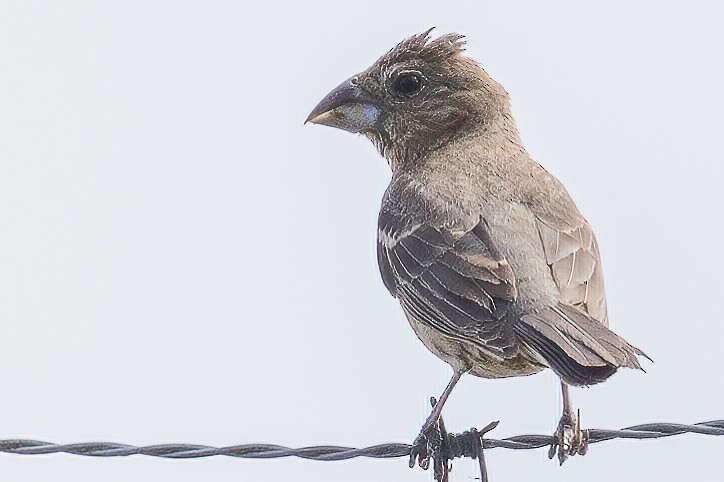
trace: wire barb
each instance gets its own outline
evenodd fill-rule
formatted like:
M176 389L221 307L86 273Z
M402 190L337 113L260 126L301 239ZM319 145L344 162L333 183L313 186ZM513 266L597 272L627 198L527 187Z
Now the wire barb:
M428 470L431 458L433 462L433 479L438 482L448 482L450 472L452 468L450 461L455 458L466 457L477 459L479 465L481 482L488 482L487 472L484 455L484 448L483 435L497 427L499 422L492 422L480 431L474 428L460 434L448 434L441 414L434 425L428 428L424 428L415 440L410 451L409 467L413 468L416 461L423 470ZM437 400L432 396L430 402L434 410Z

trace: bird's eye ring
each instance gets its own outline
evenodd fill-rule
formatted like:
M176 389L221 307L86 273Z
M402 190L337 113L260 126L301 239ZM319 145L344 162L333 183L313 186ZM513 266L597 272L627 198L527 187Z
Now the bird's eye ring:
M415 95L421 91L424 85L424 79L421 73L413 71L402 71L394 79L391 85L392 88L395 93L406 97L410 97Z

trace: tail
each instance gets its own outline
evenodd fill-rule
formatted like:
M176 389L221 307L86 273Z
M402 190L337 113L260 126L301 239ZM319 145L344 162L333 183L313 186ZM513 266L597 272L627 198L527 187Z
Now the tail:
M631 345L599 322L590 318L576 308L564 305L559 305L534 315L524 315L514 329L521 340L542 357L550 367L565 383L578 386L593 385L604 381L611 376L621 367L642 369L638 359L639 355L648 358L641 350Z

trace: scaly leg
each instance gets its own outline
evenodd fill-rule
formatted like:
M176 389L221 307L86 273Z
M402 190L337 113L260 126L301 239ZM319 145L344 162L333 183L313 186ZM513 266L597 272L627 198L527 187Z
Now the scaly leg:
M454 387L462 376L463 372L461 371L455 371L451 379L435 405L432 411L428 417L421 430L420 435L424 434L436 425L440 417L442 410L444 404Z

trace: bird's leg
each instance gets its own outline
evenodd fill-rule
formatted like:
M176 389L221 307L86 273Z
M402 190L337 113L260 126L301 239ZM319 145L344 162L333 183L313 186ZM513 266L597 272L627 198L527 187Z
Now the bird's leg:
M588 440L584 435L580 428L580 411L576 417L573 413L568 386L565 382L561 381L563 400L563 408L562 415L555 433L554 432L555 441L550 447L548 455L551 460L558 452L558 459L561 466L568 457L577 454L583 455L587 452Z
M444 426L441 426L441 412L444 404L452 390L463 374L463 371L455 370L451 379L438 400L431 399L433 409L420 431L413 444L413 449L410 459L410 467L413 467L416 458L422 468L427 469L430 457L434 451L434 447L440 447L443 442L442 438L444 433Z
M454 387L461 377L463 372L456 370L448 384L434 406L433 410L428 417L421 430L420 435L424 434L434 427L435 427L440 417L442 410L444 404Z

